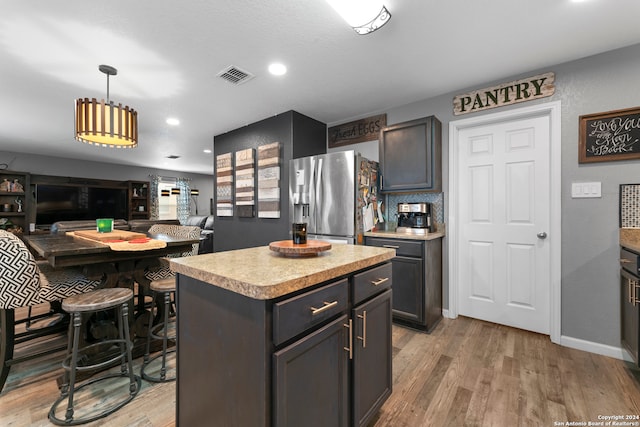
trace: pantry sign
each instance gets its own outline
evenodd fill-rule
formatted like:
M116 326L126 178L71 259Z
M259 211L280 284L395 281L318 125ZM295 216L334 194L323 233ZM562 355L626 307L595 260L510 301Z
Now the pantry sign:
M551 96L555 91L555 75L552 71L544 74L506 83L500 85L478 90L455 96L453 100L453 111L454 115L458 115L485 110Z

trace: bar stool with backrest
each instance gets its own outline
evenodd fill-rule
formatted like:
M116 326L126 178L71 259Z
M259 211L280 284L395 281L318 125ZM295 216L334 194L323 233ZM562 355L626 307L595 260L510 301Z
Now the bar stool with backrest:
M175 352L175 348L168 351L168 341L176 341L175 326L171 334L169 328L175 325L175 307L172 301L175 297L176 285L175 274L170 270L167 258L197 255L199 244L193 244L192 251L176 254L171 254L160 260L160 266L154 269L149 269L145 274L147 279L151 281L150 286L153 296L162 295L163 299L162 306L157 306L157 313L155 317L160 322L153 322L153 305L151 309L152 313L150 317L145 354L141 370L141 376L148 381L157 382L175 381L176 375L167 375L167 355ZM157 224L149 228L149 234L164 234L174 237L194 239L199 239L201 232L200 226L181 226ZM151 339L162 340L162 352L150 358ZM161 358L160 374L151 374L147 371L153 361Z
M14 234L0 229L0 391L2 390L12 365L62 350L65 346L30 346L30 341L46 336L52 336L66 331L68 316L59 309L60 301L71 296L91 291L100 285L100 280L92 280L83 275L81 269L75 268L54 269L45 261L36 261L24 242ZM50 303L49 313L32 316L30 308L45 303ZM27 317L21 316L16 317L16 309L29 308ZM14 357L14 349L18 345L20 349L19 357ZM32 321L40 326L33 326Z
M62 302L62 308L72 315L72 327L69 338L70 348L70 353L63 362L63 367L68 373L68 384L63 384L60 397L54 402L49 412L50 421L58 425L75 425L87 423L110 415L131 401L139 392L141 385L141 379L134 374L132 362L132 345L129 333L128 304L133 298L133 290L125 288L105 288L67 298ZM82 319L81 315L110 309L115 309L118 333L118 337L104 340L79 348ZM88 386L118 377L125 377L129 380L120 396L108 402L104 402L105 396L100 397L100 409L96 411L91 410L99 405L84 405L85 414L78 417L74 416L76 412L75 399L76 393ZM107 348L113 345L119 346L119 352L108 360L91 364L83 364L79 361L89 352L98 347L105 353ZM91 371L108 367L120 360L120 372L104 374L96 378L91 378L82 384L76 385L76 373ZM67 404L63 419L56 413L59 405L66 400ZM115 388L108 393L114 393L119 390ZM104 389L99 389L102 394Z

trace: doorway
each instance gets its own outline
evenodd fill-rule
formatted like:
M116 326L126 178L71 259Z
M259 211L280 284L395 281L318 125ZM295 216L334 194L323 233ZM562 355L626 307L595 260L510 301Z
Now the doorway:
M448 230L449 252L449 317L463 315L550 335L553 342L560 342L560 231L561 227L560 204L560 102L556 101L509 111L453 121L449 125L449 207Z

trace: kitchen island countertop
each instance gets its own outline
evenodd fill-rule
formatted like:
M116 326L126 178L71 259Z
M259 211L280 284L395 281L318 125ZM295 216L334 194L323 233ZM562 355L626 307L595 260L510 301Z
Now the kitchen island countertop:
M286 257L271 251L267 246L227 251L173 259L170 260L171 268L176 272L215 286L255 299L264 300L276 298L339 277L391 260L395 255L394 249L355 245L334 244L331 249L316 256L302 257Z

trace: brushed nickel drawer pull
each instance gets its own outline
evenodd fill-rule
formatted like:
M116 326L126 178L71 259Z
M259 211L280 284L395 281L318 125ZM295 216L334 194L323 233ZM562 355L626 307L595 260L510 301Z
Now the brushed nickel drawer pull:
M357 338L362 341L362 348L366 348L366 334L367 336L366 327L367 322L366 315L367 315L366 310L363 310L363 314L361 315L357 315L357 317L363 319L363 330L362 337L358 336Z
M638 299L638 294L637 292L640 287L640 286L639 282L634 280L635 281L631 281L633 289L633 300L632 302L634 306L638 304L640 301L640 299Z
M383 247L397 249L401 248L400 247L396 245L392 245L384 244Z
M343 349L349 353L349 360L353 359L353 354L352 339L353 337L352 332L353 320L349 318L348 324L343 324L343 326L349 329L348 340L349 347L343 347Z
M371 283L375 286L377 286L388 281L389 280L388 276L387 278L380 278L376 280L372 280Z
M310 306L311 312L311 314L314 315L321 313L331 308L336 306L339 302L337 300L330 303L328 302L323 302L323 306L319 308L311 307Z

